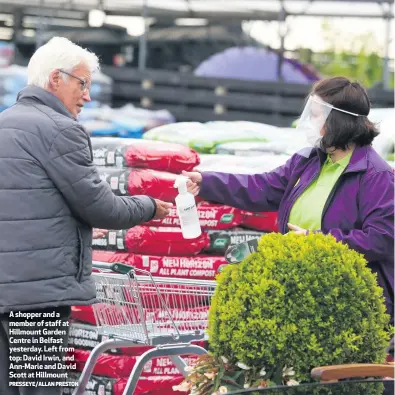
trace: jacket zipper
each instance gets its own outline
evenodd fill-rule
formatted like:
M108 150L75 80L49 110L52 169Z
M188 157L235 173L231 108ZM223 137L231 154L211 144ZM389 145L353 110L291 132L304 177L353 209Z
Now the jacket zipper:
M82 277L83 273L83 265L84 247L82 235L79 228L77 226L77 231L78 235L80 248L79 253L79 259L76 276L75 277L78 282L81 282Z
M294 199L292 199L284 216L284 222L282 232L283 230L283 234L285 234L290 212L293 206L296 201L303 193L318 177L320 173L321 169L321 167L320 167L319 171L315 173L313 177L305 187L306 188L299 188L297 192L295 192Z

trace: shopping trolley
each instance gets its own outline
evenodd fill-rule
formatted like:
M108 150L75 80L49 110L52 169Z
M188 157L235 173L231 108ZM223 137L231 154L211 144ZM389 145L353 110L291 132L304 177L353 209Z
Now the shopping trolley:
M73 395L83 395L97 360L102 353L110 349L145 345L154 347L138 357L127 383L123 395L132 395L139 379L145 364L153 358L162 357L169 357L179 371L186 377L188 373L184 370L187 365L181 355L201 355L208 352L203 348L189 342L206 339L207 317L211 299L215 289L215 281L182 279L159 277L154 277L148 271L117 263L112 264L94 261L93 268L98 270L92 274L95 282L98 302L92 306L99 333L109 339L103 341L93 349L80 377Z

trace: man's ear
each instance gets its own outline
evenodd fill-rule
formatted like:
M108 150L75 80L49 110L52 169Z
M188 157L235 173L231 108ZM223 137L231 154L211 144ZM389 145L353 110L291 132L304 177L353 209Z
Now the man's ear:
M59 70L54 70L50 73L49 80L49 85L51 89L56 91L59 87L60 79L61 79L60 72Z

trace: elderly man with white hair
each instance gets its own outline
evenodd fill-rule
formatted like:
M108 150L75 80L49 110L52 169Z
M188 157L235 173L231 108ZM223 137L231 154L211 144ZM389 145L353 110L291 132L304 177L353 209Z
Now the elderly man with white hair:
M156 218L164 218L168 213L171 204L145 196L120 197L114 195L109 185L101 180L97 170L93 164L90 137L76 119L85 103L90 101L89 93L92 73L100 67L97 56L64 38L55 37L35 52L28 65L28 86L19 93L16 104L0 114L0 348L0 394L9 395L23 394L28 395L60 394L60 388L50 387L35 388L26 386L26 382L34 382L34 375L23 374L16 379L10 378L8 349L14 342L9 330L19 313L32 313L38 319L54 313L53 321L63 330L51 334L50 342L46 344L44 332L35 327L36 332L25 331L24 345L41 347L54 345L61 361L62 355L59 345L67 346L67 327L72 305L92 305L96 296L94 281L91 277L92 265L92 228L113 229L126 229Z

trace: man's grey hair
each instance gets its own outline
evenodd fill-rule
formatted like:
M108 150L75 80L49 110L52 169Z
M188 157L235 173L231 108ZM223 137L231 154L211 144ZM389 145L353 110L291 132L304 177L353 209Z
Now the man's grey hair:
M31 58L28 65L28 85L33 85L46 89L49 83L49 79L51 72L57 69L62 69L67 72L71 73L76 67L82 64L87 66L91 73L99 69L99 61L97 56L93 53L73 43L69 40L63 37L54 37L49 42L37 49ZM67 81L68 76L65 74L61 73L61 77Z

